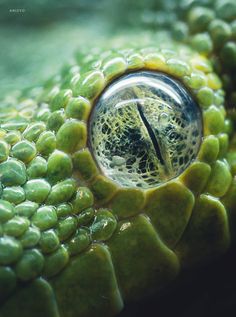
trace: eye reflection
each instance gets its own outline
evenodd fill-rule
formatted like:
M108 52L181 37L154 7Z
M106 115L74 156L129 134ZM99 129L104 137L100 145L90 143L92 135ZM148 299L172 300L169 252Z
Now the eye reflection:
M197 157L202 135L202 117L200 109L189 93L180 82L162 73L144 71L126 75L120 78L110 85L100 98L95 106L90 119L90 137L89 141L92 152L99 167L104 174L122 186L131 187L151 188L167 181L179 175Z

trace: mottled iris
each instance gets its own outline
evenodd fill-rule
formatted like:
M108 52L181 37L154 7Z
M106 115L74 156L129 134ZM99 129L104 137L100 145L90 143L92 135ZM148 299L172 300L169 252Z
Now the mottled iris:
M126 75L113 82L100 97L93 111L90 122L90 146L99 167L104 174L122 186L148 188L167 181L179 175L197 156L202 136L202 118L200 109L189 93L180 82L162 73L143 71Z

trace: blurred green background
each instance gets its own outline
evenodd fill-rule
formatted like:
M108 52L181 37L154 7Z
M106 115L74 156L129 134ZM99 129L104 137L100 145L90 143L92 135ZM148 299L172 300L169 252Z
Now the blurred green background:
M103 0L37 0L33 1L27 0L0 0L0 99L16 90L31 86L39 85L50 76L57 73L63 64L70 62L73 57L74 52L85 46L96 46L96 43L104 43L111 35L114 36L126 25L139 24L140 17L144 7L144 1L124 0L107 1ZM154 1L150 0L145 2L145 7L152 9Z
M108 40L120 34L134 31L156 29L157 25L163 27L169 26L173 21L176 11L183 12L186 5L194 1L186 0L177 1L172 0L66 0L0 0L0 99L7 95L13 94L14 90L32 86L39 85L50 76L57 73L63 64L70 62L75 51L78 51L85 46L105 46ZM168 13L164 16L161 10L164 6ZM213 0L199 0L204 2L208 2ZM176 9L181 5L181 10Z
M98 1L57 1L53 0L49 1L42 0L32 1L4 1L0 0L0 93L1 99L8 94L17 89L38 85L50 76L57 73L61 66L72 59L74 51L85 45L91 39L97 39L102 37L106 29L100 6ZM95 32L99 35L95 37Z

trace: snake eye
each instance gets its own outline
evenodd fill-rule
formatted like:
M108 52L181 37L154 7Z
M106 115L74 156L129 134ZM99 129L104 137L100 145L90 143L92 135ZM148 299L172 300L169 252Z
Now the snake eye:
M200 109L189 93L180 82L162 73L144 71L126 75L113 82L100 97L95 106L90 119L90 146L98 166L104 174L122 186L133 187L150 188L167 181L179 175L197 156L202 136L202 117Z

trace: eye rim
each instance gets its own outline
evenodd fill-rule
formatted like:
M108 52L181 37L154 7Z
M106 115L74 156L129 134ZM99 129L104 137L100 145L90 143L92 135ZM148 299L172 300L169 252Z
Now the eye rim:
M157 71L172 76L181 82L186 89L189 90L192 96L202 110L203 118L203 140L210 135L217 135L224 132L222 125L222 121L224 124L224 98L220 80L216 81L212 81L207 78L211 75L216 76L212 69L210 62L203 56L182 45L178 46L180 47L175 46L173 51L154 47L148 47L139 49L121 50L114 54L114 51L109 51L101 54L98 52L96 58L99 62L96 67L91 59L87 66L79 69L76 73L71 71L71 76L67 84L62 87L71 91L72 95L71 99L83 98L90 103L90 113L97 99L108 85L114 80L127 73L139 71ZM93 191L98 204L109 203L114 196L124 189L100 173L89 150L87 145L80 152L87 152L87 157L88 167L82 164L78 165L76 156L78 152L72 155L75 176L81 184L86 184ZM53 99L57 98L59 87L54 84L43 97L42 101L51 104ZM90 86L93 91L93 96L88 96L84 87L92 73L97 75L94 82L90 81ZM212 119L214 116L207 113L209 109L211 113L216 113L221 122L220 128L215 127ZM207 88L210 92L210 99L207 95L208 102L203 102L204 98L197 93ZM62 102L59 98L58 105L59 109L63 108L67 109L67 104L61 95ZM88 117L81 120L86 123L88 122ZM113 64L113 60L118 54L119 60L115 59ZM197 156L196 160L204 160ZM109 68L104 67L109 62ZM67 114L67 120L72 119ZM211 109L213 101L215 106ZM183 181L177 178L176 181ZM210 103L209 104L209 100L214 100ZM99 81L99 85L95 84ZM84 63L82 58L81 63ZM200 152L202 144L199 151Z

